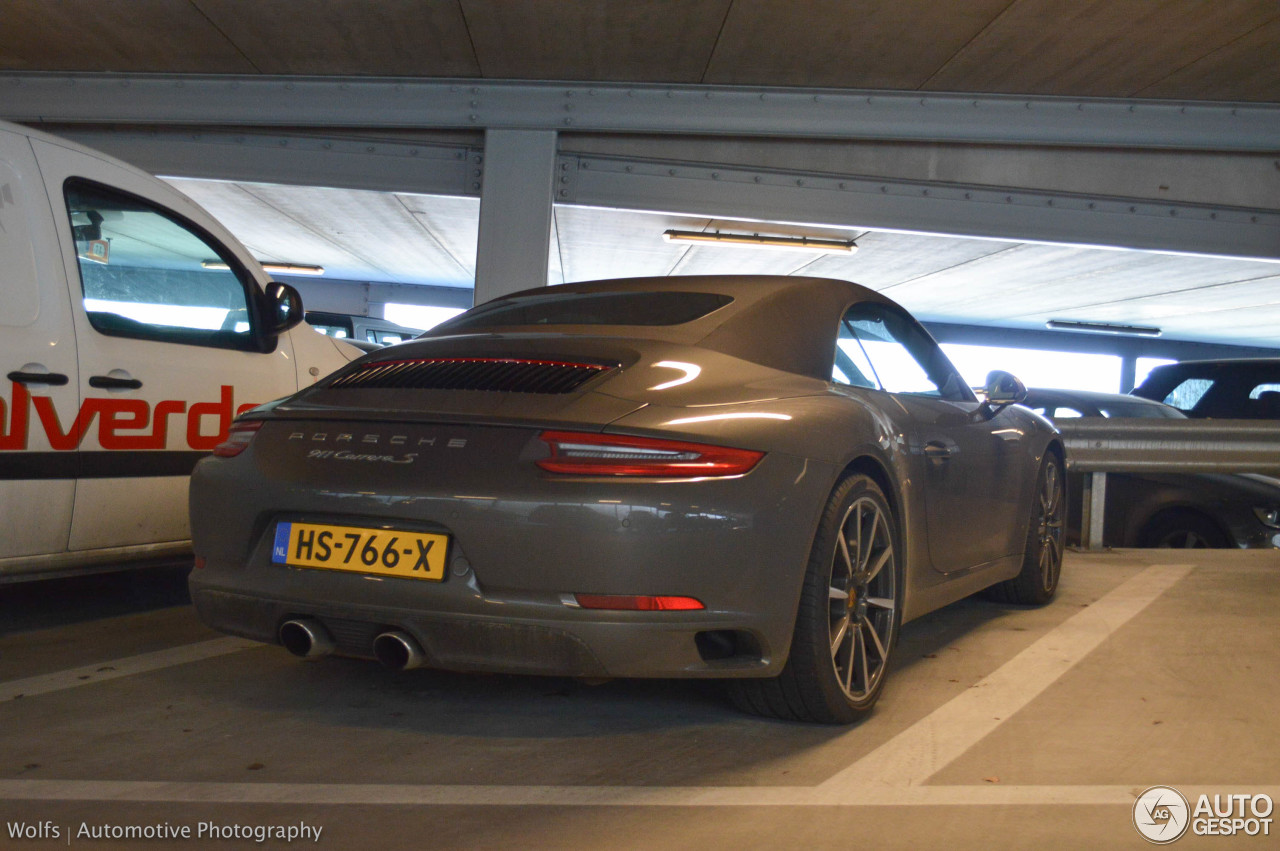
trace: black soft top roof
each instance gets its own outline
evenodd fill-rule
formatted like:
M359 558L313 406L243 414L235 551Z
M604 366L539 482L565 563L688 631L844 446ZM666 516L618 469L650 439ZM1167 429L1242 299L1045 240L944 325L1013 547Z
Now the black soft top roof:
M467 314L436 326L425 337L439 337L480 332L536 332L654 339L710 349L789 372L827 379L830 375L837 324L845 309L858 301L893 302L868 288L845 281L821 278L759 275L755 276L672 276L584 282L521 291L486 303L495 307L525 299L544 298L551 294L652 293L674 292L719 294L732 300L690 321L674 324L549 324L525 325L479 324L467 321Z

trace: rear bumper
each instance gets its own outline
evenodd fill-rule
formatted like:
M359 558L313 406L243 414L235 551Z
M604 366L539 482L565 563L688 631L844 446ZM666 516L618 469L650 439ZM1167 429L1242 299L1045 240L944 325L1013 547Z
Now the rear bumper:
M414 482L411 493L394 493L387 487L307 488L279 478L255 478L248 458L220 459L201 466L192 484L192 513L196 551L207 565L191 574L192 598L202 619L215 629L274 644L280 624L295 617L314 617L332 634L341 654L371 658L373 637L391 628L406 631L420 642L430 665L444 669L594 677L723 677L776 675L785 662L813 532L835 473L807 461L773 453L744 477L696 481L548 479L534 468L485 480L474 467L467 471L467 491L450 486L447 475ZM384 525L451 536L444 579L437 582L288 567L270 562L275 524L281 520L305 520L350 525ZM573 594L691 596L705 604L704 611L589 611L563 602Z
M569 617L480 616L406 608L309 603L208 587L198 574L191 579L192 596L202 620L224 632L275 644L280 623L296 618L310 618L319 622L334 640L339 655L373 659L373 640L384 631L401 630L413 636L422 648L429 667L448 670L584 677L711 677L776 675L785 659L754 642L769 628L742 618L709 616L691 617L686 613L639 613L571 611ZM719 658L705 658L699 647L709 647Z

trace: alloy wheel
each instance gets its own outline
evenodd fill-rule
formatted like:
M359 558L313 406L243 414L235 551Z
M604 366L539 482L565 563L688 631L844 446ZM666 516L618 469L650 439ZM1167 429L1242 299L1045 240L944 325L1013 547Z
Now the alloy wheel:
M829 582L831 658L839 685L848 699L858 703L871 695L884 674L893 635L897 602L895 555L889 521L876 501L863 495L850 506L841 524Z
M1062 563L1064 548L1064 526L1065 502L1060 469L1056 461L1052 459L1043 467L1038 497L1037 526L1038 556L1041 580L1045 589L1050 589L1056 586Z

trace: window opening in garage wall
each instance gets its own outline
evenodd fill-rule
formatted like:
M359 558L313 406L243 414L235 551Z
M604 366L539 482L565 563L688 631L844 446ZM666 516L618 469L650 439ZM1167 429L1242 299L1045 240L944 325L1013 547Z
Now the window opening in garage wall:
M1094 354L947 343L942 343L941 347L969 385L975 387L984 386L988 372L999 369L1014 373L1027 387L1037 387L1110 392L1120 392L1122 358L1118 355Z
M412 328L417 328L425 331L463 312L464 308L430 306L396 303L385 303L383 318L392 322Z

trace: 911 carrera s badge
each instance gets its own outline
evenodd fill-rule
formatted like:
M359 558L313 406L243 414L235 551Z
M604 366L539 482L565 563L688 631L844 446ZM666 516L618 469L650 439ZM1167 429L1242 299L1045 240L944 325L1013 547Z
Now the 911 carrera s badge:
M347 450L335 450L313 449L306 454L308 459L382 463L403 464L412 464L418 458L418 453L406 453L399 455L384 455L364 453L358 453Z

